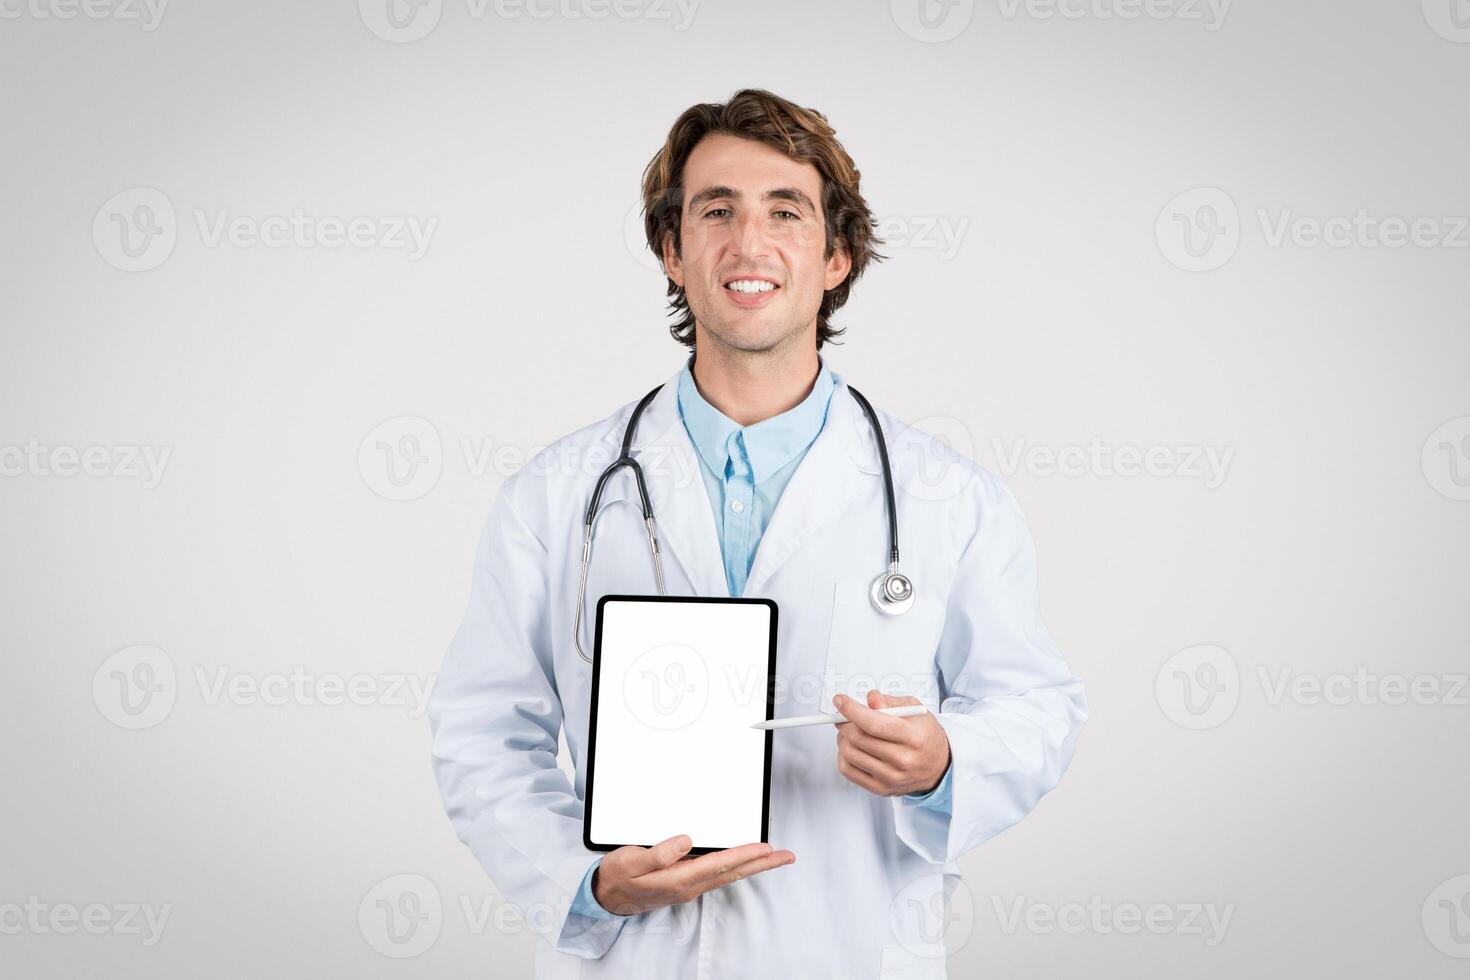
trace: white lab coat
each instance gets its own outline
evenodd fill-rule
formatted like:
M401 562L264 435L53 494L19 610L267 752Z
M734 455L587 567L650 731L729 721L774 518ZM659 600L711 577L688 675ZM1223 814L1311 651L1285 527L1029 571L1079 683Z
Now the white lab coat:
M994 475L880 411L895 477L903 568L916 584L917 602L905 616L884 617L869 604L868 582L885 567L886 529L880 465L870 426L843 383L831 396L828 419L782 495L761 541L743 594L774 599L779 607L777 716L829 710L837 689L861 698L869 686L915 695L938 711L952 751L953 795L949 818L905 800L872 795L837 772L835 728L820 726L774 733L768 840L796 854L796 863L712 891L691 902L605 923L567 913L587 869L602 855L585 849L582 834L591 669L572 643L583 517L595 478L617 453L633 403L549 447L503 485L479 542L468 612L445 657L429 706L435 772L452 824L503 894L546 941L537 943L536 977L658 980L732 978L944 978L944 897L955 888L959 856L1020 820L1060 780L1087 712L1081 682L1070 673L1039 616L1034 548L1015 500ZM647 474L670 594L727 595L717 529L693 447L677 414L677 372L644 411L633 447ZM634 477L624 468L606 487L593 552L582 643L590 656L595 599L606 593L656 592ZM575 767L574 783L557 766L558 729L563 729Z

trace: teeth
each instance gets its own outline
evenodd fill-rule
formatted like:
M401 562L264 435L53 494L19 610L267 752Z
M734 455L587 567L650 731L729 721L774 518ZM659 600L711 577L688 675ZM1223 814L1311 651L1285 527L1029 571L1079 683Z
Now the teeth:
M726 288L735 291L745 293L758 293L769 292L776 288L774 284L763 280L737 280L726 284Z

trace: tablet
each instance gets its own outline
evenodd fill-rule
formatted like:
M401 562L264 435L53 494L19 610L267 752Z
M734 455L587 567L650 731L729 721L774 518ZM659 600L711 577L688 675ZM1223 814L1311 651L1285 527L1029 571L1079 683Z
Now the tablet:
M778 606L770 599L605 595L597 602L585 802L584 843L589 850L608 851L624 845L651 846L677 834L689 835L693 854L768 840L772 732L752 729L750 725L773 717Z

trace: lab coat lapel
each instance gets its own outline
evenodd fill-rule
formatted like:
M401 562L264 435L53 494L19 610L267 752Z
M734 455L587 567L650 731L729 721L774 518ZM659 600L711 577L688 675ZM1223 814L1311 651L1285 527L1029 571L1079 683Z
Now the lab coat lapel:
M655 518L655 526L666 560L671 553L685 573L696 594L704 597L729 595L712 508L700 469L698 457L677 410L677 389L680 372L674 372L644 411L634 442L633 454L643 468ZM617 428L617 437L620 442L623 428Z
M861 492L882 494L881 481L869 477L882 473L871 428L844 382L832 391L826 423L806 453L780 497L759 545L743 594L756 596L780 567L794 555L817 531L841 517Z

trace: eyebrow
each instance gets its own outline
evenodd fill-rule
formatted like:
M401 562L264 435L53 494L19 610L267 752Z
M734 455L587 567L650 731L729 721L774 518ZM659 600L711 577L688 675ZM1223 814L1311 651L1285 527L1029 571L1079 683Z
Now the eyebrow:
M718 199L742 200L743 196L741 192L725 185L716 185L701 190L690 199L688 210L691 214L705 203ZM804 208L812 214L816 214L816 207L808 196L799 189L791 187L780 187L769 190L762 195L762 201L781 200L788 201Z

